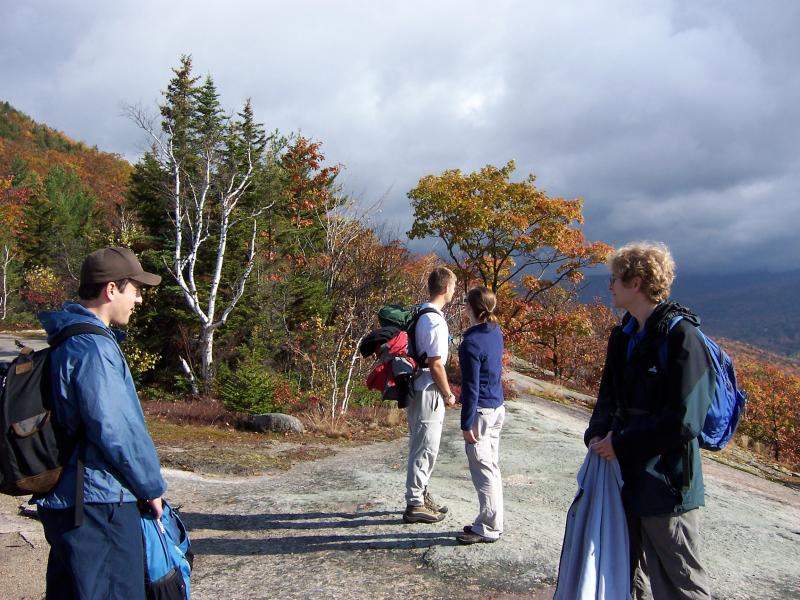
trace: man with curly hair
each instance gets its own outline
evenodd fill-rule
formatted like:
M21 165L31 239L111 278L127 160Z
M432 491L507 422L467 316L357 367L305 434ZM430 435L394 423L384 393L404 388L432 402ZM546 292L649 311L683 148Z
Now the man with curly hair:
M704 505L704 487L698 440L710 403L715 382L711 358L698 330L699 318L677 303L667 301L674 276L675 264L667 247L663 244L643 242L626 245L612 254L607 262L611 273L609 286L614 306L626 311L621 324L611 332L597 403L583 438L589 449L604 458L619 460L624 482L622 497L628 522L631 564L631 592L634 599L710 599L708 578L699 558L699 506Z

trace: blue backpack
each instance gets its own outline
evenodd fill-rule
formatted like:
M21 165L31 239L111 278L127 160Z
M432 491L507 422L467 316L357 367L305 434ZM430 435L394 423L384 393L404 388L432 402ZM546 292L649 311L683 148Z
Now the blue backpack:
M725 352L710 338L703 333L698 326L697 330L704 342L711 358L715 375L715 387L703 428L698 437L700 447L714 451L723 449L733 435L741 417L744 413L748 399L746 393L737 387L735 371L731 357ZM666 338L659 351L659 357L662 364L667 365L667 343ZM682 317L677 316L672 319L669 324L670 332Z
M187 530L177 513L168 503L164 502L160 526L148 508L142 512L141 525L144 547L146 600L190 600L190 573L192 568L193 556Z

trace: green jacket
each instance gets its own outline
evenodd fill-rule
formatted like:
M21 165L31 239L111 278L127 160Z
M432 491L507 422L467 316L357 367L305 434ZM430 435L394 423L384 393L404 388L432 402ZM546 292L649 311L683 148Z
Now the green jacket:
M612 430L612 443L622 469L624 483L622 495L627 510L641 517L684 512L704 505L704 489L698 440L711 400L715 379L711 358L697 329L699 318L676 303L661 303L646 322L644 338L631 348L630 315L626 315L621 326L616 327L611 334L597 402L584 437L586 443L595 436L603 437ZM665 367L659 359L658 350L666 338L667 359ZM684 317L670 330L669 323L676 316Z

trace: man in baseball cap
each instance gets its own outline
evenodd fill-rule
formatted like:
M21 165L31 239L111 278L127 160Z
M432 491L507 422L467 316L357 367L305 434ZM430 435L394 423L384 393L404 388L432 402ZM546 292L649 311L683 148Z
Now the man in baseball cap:
M53 413L67 439L79 440L81 451L72 454L52 492L34 498L50 549L46 579L46 598L145 598L143 550L138 501L145 502L156 517L160 518L166 484L161 475L159 458L147 429L131 373L119 344L124 334L110 326L127 324L136 305L142 302L141 286L159 284L162 277L144 271L134 253L127 248L109 247L91 253L81 267L79 302L66 302L61 310L40 313L39 317L51 341L66 335L71 335L50 351Z
M87 256L82 266L80 280L81 285L85 284L98 284L128 279L144 285L155 286L160 283L162 277L144 271L138 259L130 249L122 247L107 247L96 251Z

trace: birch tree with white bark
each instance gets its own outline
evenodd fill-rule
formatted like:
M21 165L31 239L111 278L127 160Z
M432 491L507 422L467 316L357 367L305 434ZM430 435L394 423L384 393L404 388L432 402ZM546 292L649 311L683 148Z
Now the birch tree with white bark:
M9 244L2 244L0 247L0 320L5 320L8 315L8 306L12 290L10 284L10 274L13 261L16 257Z
M214 354L214 333L226 323L242 297L255 260L259 218L274 202L257 194L254 185L258 170L262 167L267 140L262 127L254 121L250 100L235 118L224 115L214 83L210 76L201 81L192 75L191 56L183 56L164 95L165 101L160 107L160 124L140 107L128 107L128 114L135 123L148 134L152 144L150 154L160 166L170 184L165 191L171 224L172 255L168 267L199 327L197 347L201 368L200 377L205 395L210 393L215 373ZM180 356L180 361L195 392L199 391L190 356Z

